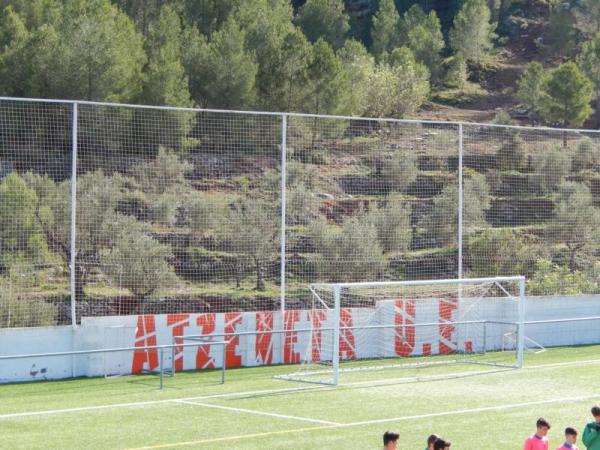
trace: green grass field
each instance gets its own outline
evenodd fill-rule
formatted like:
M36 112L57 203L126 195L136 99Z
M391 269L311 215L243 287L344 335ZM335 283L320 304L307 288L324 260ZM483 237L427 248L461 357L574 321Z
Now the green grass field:
M165 389L160 392L155 375L32 383L0 386L0 448L13 449L108 449L196 448L201 449L241 448L246 449L378 449L383 432L389 429L400 432L400 449L422 449L427 435L435 433L452 440L454 449L489 450L520 449L525 437L533 432L536 418L543 415L553 426L549 435L552 449L560 445L564 426L575 426L579 431L590 418L589 408L600 400L600 346L552 349L539 354L526 354L525 369L492 369L474 365L440 366L410 370L409 377L400 379L398 371L366 372L357 377L342 378L343 385L336 388L274 380L272 376L291 369L284 367L228 370L226 384L220 385L218 372L182 373L165 379Z

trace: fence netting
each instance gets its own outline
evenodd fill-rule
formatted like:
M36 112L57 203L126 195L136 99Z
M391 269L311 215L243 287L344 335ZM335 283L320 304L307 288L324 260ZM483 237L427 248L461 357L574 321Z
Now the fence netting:
M282 297L288 310L306 307L311 298L306 286L313 283L526 275L529 295L600 294L600 134L593 132L426 122L139 107L78 102L4 100L0 100L0 327L37 326L71 323L71 291L75 294L76 322L82 317L132 314L280 310ZM71 286L71 214L74 119L76 126L75 284Z

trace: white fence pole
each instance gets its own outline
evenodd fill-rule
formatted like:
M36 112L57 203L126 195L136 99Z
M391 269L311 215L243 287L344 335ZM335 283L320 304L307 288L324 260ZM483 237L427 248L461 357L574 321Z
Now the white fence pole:
M77 156L78 116L78 103L74 101L72 108L72 162L71 185L71 224L70 237L71 241L70 250L70 289L71 297L70 301L72 325L75 329L77 324L76 311L76 223L76 214L77 184Z
M287 115L283 113L282 118L281 153L281 216L280 261L280 306L282 321L284 318L285 309L286 267L286 168L287 146Z
M458 233L458 278L463 279L463 203L464 197L463 174L463 124L459 123L458 127L459 133L459 144L458 149L459 153L458 158Z

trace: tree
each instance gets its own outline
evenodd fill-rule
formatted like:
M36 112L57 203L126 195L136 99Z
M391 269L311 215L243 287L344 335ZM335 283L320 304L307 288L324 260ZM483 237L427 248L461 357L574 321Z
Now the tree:
M552 192L556 190L571 170L571 160L568 153L559 147L555 146L550 148L546 148L545 151L539 153L534 159L534 167L536 172L540 179L540 185L545 192Z
M550 22L546 33L547 48L550 55L564 56L567 57L571 56L575 51L576 31L572 14L569 10L562 7L558 7L553 9L550 15Z
M311 42L316 42L322 38L335 48L342 47L346 34L349 29L349 17L344 11L344 4L343 0L307 0L305 4L299 9L296 21Z
M321 38L313 45L313 56L308 69L308 73L310 86L310 94L307 100L307 110L312 113L319 114L329 114L342 113L347 112L349 96L349 87L348 80L340 62L334 53L330 45Z
M322 277L330 281L344 281L373 280L381 278L387 263L383 254L383 250L379 241L375 224L364 215L363 216L350 218L345 221L342 227L329 227L321 221L315 221L311 226L310 232L320 252L318 267Z
M252 260L256 275L256 290L265 291L265 276L266 266L269 261L277 258L277 252L279 240L279 230L274 220L277 214L272 205L263 200L244 198L234 203L228 218L221 230L221 239L227 247L238 254L238 264L241 265L240 257Z
M524 107L528 109L530 115L536 117L540 114L541 106L541 101L546 74L542 65L537 62L532 62L527 64L518 82L518 86L517 97Z
M22 178L16 173L11 173L2 179L0 186L0 272L7 269L13 259L18 259L25 257L35 260L44 253L45 243L35 216L35 209L38 201L36 192L28 186Z
M581 71L593 84L595 89L596 105L596 109L600 112L600 31L591 39L582 44L581 51L577 58L577 63Z
M575 12L578 28L590 34L595 34L600 33L600 3L595 0L581 0Z
M519 134L507 133L504 138L501 146L496 155L496 160L500 170L507 171L519 171L525 168L527 161L527 157L524 146L525 144Z
M6 95L27 95L28 87L28 81L31 76L29 72L30 68L27 59L28 48L31 41L31 36L24 21L10 5L2 10L0 14L0 91Z
M457 236L458 210L459 192L457 184L450 184L445 187L439 195L434 198L432 210L421 219L419 226L424 228L429 235L437 240L441 245L456 244ZM465 179L463 183L463 221L465 232L481 227L486 224L485 211L489 208L491 198L484 176L474 173L471 177Z
M246 35L234 19L230 18L226 21L221 29L213 34L206 50L203 54L204 58L199 64L199 69L201 73L199 81L201 86L198 93L204 106L227 109L238 109L249 108L254 104L256 96L256 79L258 68L254 55L245 49Z
M461 92L463 90L468 80L468 66L465 58L463 54L458 51L456 54L446 59L443 65L445 70L444 83L446 86L458 88Z
M452 49L463 54L468 62L479 64L482 59L493 46L491 41L494 37L494 25L490 24L491 14L485 0L466 0L461 9L454 18L453 27L450 32L449 38Z
M541 101L541 115L547 122L559 124L563 127L578 127L582 125L592 112L590 105L593 95L593 83L583 75L575 63L568 62L551 71L548 77L543 84L543 95ZM566 133L563 141L566 148Z
M184 45L184 34L178 14L170 6L165 5L161 10L157 20L151 24L146 41L146 52L148 56L148 63L146 67L144 85L140 101L145 104L156 105L165 105L183 107L192 107L193 103L190 98L189 83L183 63L182 49ZM139 133L143 134L146 139L158 146L164 145L174 148L179 148L190 131L193 117L190 113L167 111L141 110L136 112L136 120L140 128Z
M414 5L404 14L405 31L407 38L408 47L413 53L417 61L425 65L429 70L432 80L437 83L440 79L441 52L445 45L444 39L441 28L441 24L435 10L426 15L419 5Z
M566 267L559 266L546 259L538 259L536 266L536 271L533 276L528 282L527 288L530 295L577 295L599 293L598 283L591 277L582 272L578 271L572 272ZM595 272L600 275L600 268L596 264Z
M156 0L152 1L144 0L113 0L119 7L133 19L141 33L146 37L148 36L151 24L159 17L161 9L168 4L170 0Z
M585 170L594 170L595 168L600 167L600 148L596 140L586 139L579 143L572 162L572 168L574 172L577 172Z
M369 100L367 96L369 88L369 81L375 68L374 60L365 47L359 42L355 40L347 40L344 45L338 52L338 56L348 79L351 96L351 100L350 113L357 115L362 115L367 109Z
M60 36L59 53L54 56L57 60L56 69L60 71L53 78L56 86L44 95L52 97L122 102L131 101L140 93L142 85L142 69L146 60L142 43L142 38L129 18L108 0L68 0L63 7L61 21L56 25Z
M385 53L389 53L400 44L400 17L393 0L380 0L379 7L373 18L371 34L372 42L372 53L379 58L383 57Z
M396 88L393 92L393 99L394 103L392 115L396 117L404 117L415 112L424 102L428 97L430 90L430 85L429 81L430 75L426 66L417 62L413 54L408 48L402 47L394 50L390 56L390 64L396 78Z
M416 179L418 174L417 161L417 156L415 152L409 151L404 151L396 150L390 155L377 161L377 177L382 177L388 186L393 190L402 192Z
M107 274L116 283L127 289L135 296L138 301L143 301L160 290L176 284L177 279L173 267L167 262L172 256L169 246L161 244L150 236L138 230L134 229L122 229L113 247L108 250L103 250L100 255L103 272Z
M559 187L555 199L555 213L554 218L548 230L549 237L554 241L562 242L568 249L568 269L573 273L579 268L578 258L600 247L600 239L598 235L598 230L600 226L600 209L594 206L592 195L589 188L584 184L572 182L563 182Z
M396 252L406 252L410 247L412 239L412 230L410 221L411 213L411 205L396 199L390 199L385 206L373 210L368 213L367 220L372 222L376 229L377 237L382 248L385 253Z
M528 239L511 230L503 229L490 229L468 237L466 244L465 262L470 274L480 277L506 276L516 273L528 276L532 273L539 249Z
M286 35L284 39L281 50L281 61L273 70L277 75L279 85L279 89L273 89L267 96L270 100L271 109L282 111L301 111L310 92L309 79L309 68L312 58L312 47L304 35L298 28Z
M195 24L200 31L206 36L210 36L215 32L219 30L227 20L234 9L244 4L246 0L183 0L185 17L189 19L191 23Z

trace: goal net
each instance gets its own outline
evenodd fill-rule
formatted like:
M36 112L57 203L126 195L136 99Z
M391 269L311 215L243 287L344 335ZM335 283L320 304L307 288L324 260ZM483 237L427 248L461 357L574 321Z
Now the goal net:
M299 331L296 341L301 355L300 367L292 373L276 376L281 379L336 385L341 381L369 381L379 378L385 369L386 378L426 378L450 375L454 372L468 374L476 364L478 371L486 367L521 367L522 363L525 278L519 276L475 279L321 284L311 284L312 307L305 312L308 328ZM448 370L447 365L456 365Z

